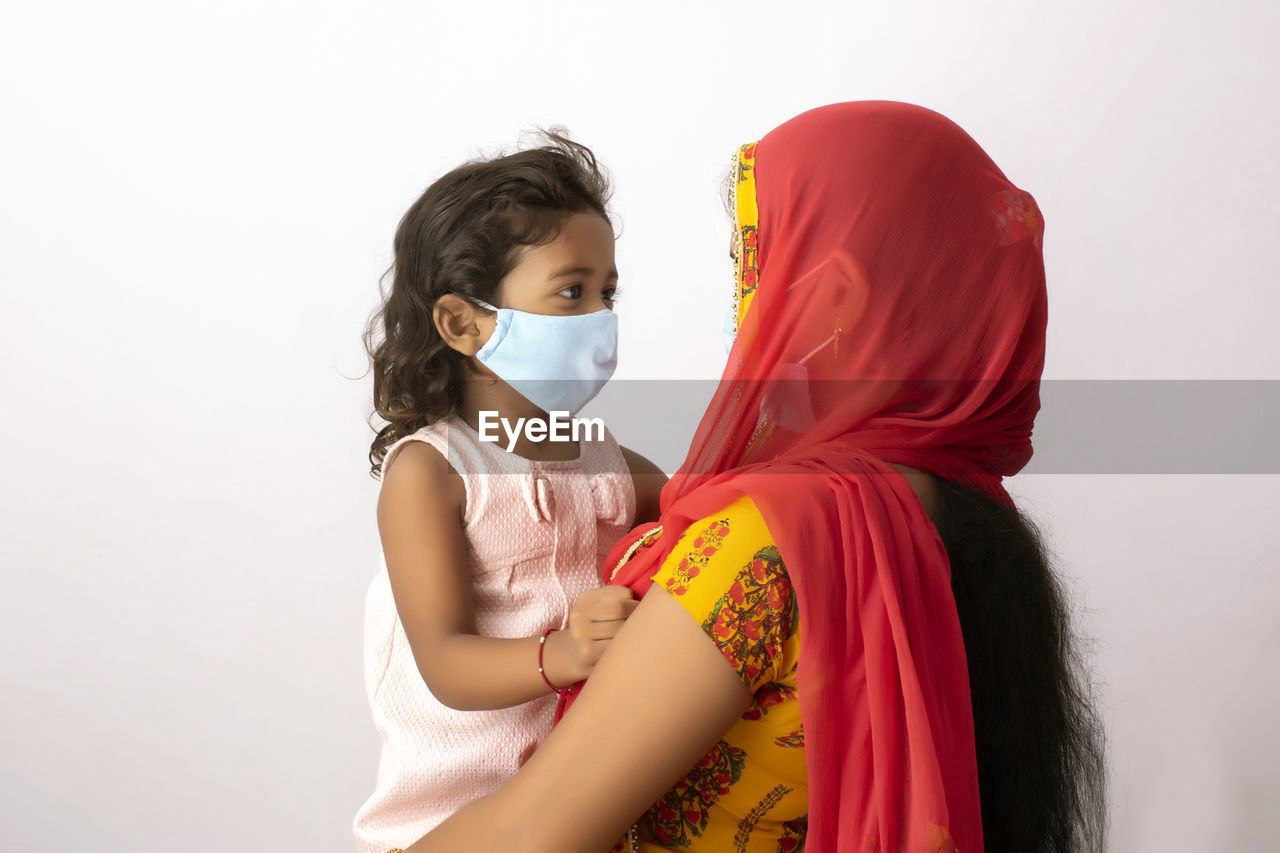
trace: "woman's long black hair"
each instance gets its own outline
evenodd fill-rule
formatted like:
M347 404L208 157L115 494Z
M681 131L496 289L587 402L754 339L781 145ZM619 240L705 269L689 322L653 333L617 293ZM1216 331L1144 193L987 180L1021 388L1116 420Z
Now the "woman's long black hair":
M1071 630L1068 601L1037 530L1022 513L952 481L938 480L937 527L951 562L952 582L967 655L975 728L984 839L987 853L1103 850L1105 833L1105 765L1102 729L1092 703L1092 687Z

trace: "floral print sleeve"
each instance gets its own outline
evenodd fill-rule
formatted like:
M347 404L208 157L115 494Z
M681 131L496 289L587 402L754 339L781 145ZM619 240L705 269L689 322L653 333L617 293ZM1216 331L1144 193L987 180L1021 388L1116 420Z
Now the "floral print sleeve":
M752 692L752 701L741 717L694 768L645 813L639 824L643 851L680 850L691 853L798 853L804 849L808 809L803 722L798 708L797 679L800 651L798 610L787 570L769 531L754 502L743 496L719 512L692 523L653 578L689 613Z
M783 562L757 508L750 499L743 496L726 507L725 511L693 523L654 577L688 610L753 693L778 679L785 670L784 649L797 628L796 604Z

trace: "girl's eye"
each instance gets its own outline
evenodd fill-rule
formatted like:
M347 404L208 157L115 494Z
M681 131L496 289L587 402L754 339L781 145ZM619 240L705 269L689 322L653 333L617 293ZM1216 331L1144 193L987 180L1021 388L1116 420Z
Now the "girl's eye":
M613 303L621 294L621 288L613 287L605 290L602 294L602 299L606 302Z
M575 284L560 290L557 294L570 299L576 299L580 298L582 291L582 284Z

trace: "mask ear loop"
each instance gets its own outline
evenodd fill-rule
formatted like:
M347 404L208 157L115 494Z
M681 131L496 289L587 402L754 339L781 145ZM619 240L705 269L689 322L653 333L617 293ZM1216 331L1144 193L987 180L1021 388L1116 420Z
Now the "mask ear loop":
M487 302L476 297L464 297L469 301L477 305L495 313L499 311L499 308Z

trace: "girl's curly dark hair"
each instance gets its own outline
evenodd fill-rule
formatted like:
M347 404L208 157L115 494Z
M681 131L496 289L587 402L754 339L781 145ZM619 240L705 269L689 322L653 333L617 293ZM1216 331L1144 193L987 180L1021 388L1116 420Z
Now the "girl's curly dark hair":
M459 410L468 364L466 357L444 344L431 316L437 298L448 293L489 301L499 282L518 262L523 248L553 241L567 215L593 211L608 220L609 184L592 151L557 130L540 132L541 145L494 158L467 162L435 181L405 213L394 237L394 262L386 274L392 276L392 286L367 324L363 340L373 367L373 413L388 422L379 429L369 451L371 475L378 478L387 448L395 441Z

